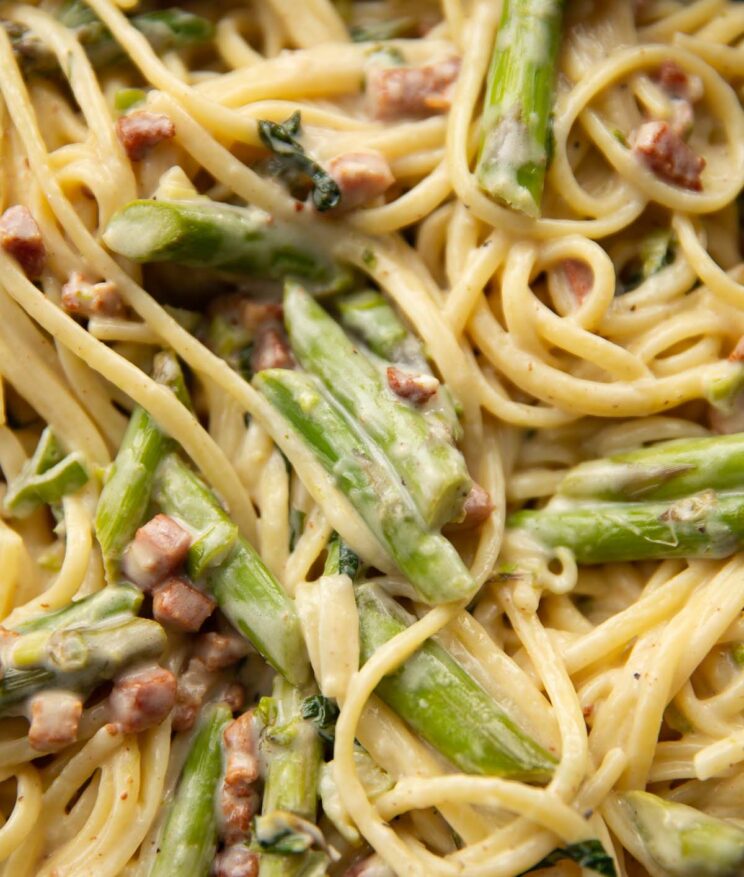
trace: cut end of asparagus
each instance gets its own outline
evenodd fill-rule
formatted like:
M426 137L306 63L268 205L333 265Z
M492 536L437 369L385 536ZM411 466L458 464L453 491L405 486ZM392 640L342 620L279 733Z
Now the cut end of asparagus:
M650 859L670 877L740 877L744 872L744 829L732 823L712 817L686 805L664 799L647 792L634 791L622 794L620 801L634 824L644 848Z
M176 246L183 232L182 217L168 203L142 200L132 202L113 216L103 235L103 240L109 249L136 262L157 261L162 258L166 258L171 249Z

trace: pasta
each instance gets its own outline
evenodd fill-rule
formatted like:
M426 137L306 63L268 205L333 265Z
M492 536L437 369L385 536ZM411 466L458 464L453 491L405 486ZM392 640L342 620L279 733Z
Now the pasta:
M4 2L0 19L0 378L0 622L0 871L5 877L164 876L517 877L525 873L736 877L744 867L744 530L740 520L744 305L740 205L744 174L744 7L725 0L441 0L189 2L187 11L134 0Z

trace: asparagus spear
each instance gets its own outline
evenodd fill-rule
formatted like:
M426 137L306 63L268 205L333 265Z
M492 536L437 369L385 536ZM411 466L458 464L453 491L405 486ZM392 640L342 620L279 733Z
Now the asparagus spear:
M3 677L0 681L0 714L6 714L40 690L54 688L72 690L86 697L99 682L111 679L125 667L136 662L158 657L166 647L166 636L162 627L154 621L136 618L77 629L40 629L6 641L2 648Z
M155 470L163 457L176 443L162 432L148 412L139 406L134 409L116 458L110 469L98 503L95 522L96 535L100 544L108 579L115 581L119 574L119 563L122 555L146 515ZM155 356L153 376L157 381L171 388L182 401L188 401L182 374L174 354L162 352Z
M255 824L255 838L262 851L260 858L260 877L289 877L295 875L313 873L318 864L322 875L329 861L324 851L312 848L325 843L316 825L318 786L322 754L322 743L312 723L304 719L302 713L303 695L280 677L275 677L272 698L262 698L258 711L265 723L260 742L260 749L266 772L262 811Z
M148 877L207 877L217 848L217 824L215 798L223 769L222 735L232 716L228 705L221 703L208 706L203 712L187 757L159 839L157 852Z
M689 806L664 799L645 791L632 791L621 795L620 802L632 819L646 853L669 877L741 877L744 873L744 828L729 822L709 816Z
M417 508L428 526L438 527L458 516L472 484L463 456L451 443L448 435L433 431L423 415L394 395L374 365L350 340L338 324L297 283L289 282L285 286L284 306L285 322L293 351L304 368L318 376L331 394L363 428L383 451L409 490Z
M555 71L564 2L560 0L504 0L501 18L489 72L482 122L483 138L476 174L480 186L490 195L531 216L538 216L549 155L550 120L552 109Z
M39 505L57 503L64 496L78 490L88 481L89 477L84 457L79 451L65 455L51 428L47 427L42 433L34 453L17 477L9 485L3 502L6 513L19 518L28 517Z
M131 584L109 585L94 594L71 603L58 611L40 615L14 626L12 630L22 634L43 630L51 631L90 626L100 621L116 616L133 616L137 614L143 600L143 592Z
M308 280L328 291L339 291L348 285L353 276L350 269L336 264L313 242L306 230L276 219L256 207L238 207L202 199L193 201L136 200L128 204L113 216L102 238L110 249L138 262L176 262L188 266L205 267L262 280L283 280L285 276L298 276Z
M729 490L744 488L744 433L709 437L667 441L648 447L581 464L570 470L559 486L559 493L567 496L613 500L661 500L685 496L704 489Z
M507 522L508 528L525 530L540 546L548 548L564 547L570 549L579 563L589 564L671 558L722 558L730 555L744 546L744 494L717 494L712 491L707 491L666 503L599 503L591 505L576 505L568 501L537 511L522 511L511 515Z
M383 369L389 364L398 364L411 367L419 373L431 375L432 371L426 358L422 344L403 324L382 294L373 290L363 290L338 297L335 302L341 325L358 338L382 361ZM462 435L462 429L458 418L457 409L448 388L443 385L422 412L427 417L442 423L456 442Z
M214 27L211 22L202 17L177 8L169 8L136 15L130 17L130 23L143 33L158 54L168 51L205 43L214 36ZM90 8L81 3L74 2L63 5L58 17L64 25L75 31L93 66L99 69L125 61L128 57L102 22L98 19ZM2 25L10 37L16 58L25 74L50 75L55 74L59 68L56 56L31 30L15 22L3 20Z
M428 641L395 672L383 678L376 690L381 699L396 712L425 740L462 771L473 774L498 775L526 781L545 781L551 776L556 759L525 734L505 712L443 648L433 641ZM386 642L405 629L412 619L400 606L377 587L368 583L356 587L357 606L359 611L361 660L365 662Z
M254 384L310 448L321 464L334 479L339 489L347 496L376 538L389 552L394 561L411 582L422 600L429 603L438 603L467 598L476 589L472 577L452 545L442 536L426 527L406 490L380 451L345 413L327 397L319 381L311 376L288 370L274 369L260 372L254 379Z
M176 517L199 534L189 551L187 565L192 569L202 569L208 589L212 592L220 608L233 625L251 642L270 664L294 684L306 683L309 673L309 664L294 604L263 563L248 541L237 535L235 528L212 492L174 453L165 457L155 474L153 499L165 513ZM207 544L212 547L206 553L201 549ZM206 563L205 554L210 558Z

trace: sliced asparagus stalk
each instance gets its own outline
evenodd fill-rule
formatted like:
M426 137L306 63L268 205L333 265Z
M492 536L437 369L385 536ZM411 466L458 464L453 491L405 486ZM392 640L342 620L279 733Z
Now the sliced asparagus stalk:
M363 352L356 348L341 328L298 283L288 282L285 286L284 307L285 321L293 351L304 368L318 376L332 395L363 428L384 452L410 492L427 526L438 527L458 516L472 484L463 456L453 445L447 433L433 431L424 416L396 396L387 385L379 371Z
M136 200L127 205L112 217L102 238L110 249L138 262L174 262L189 266L211 268L260 280L282 280L289 275L304 278L326 291L340 291L348 286L353 276L350 269L336 264L312 240L306 229L276 219L256 207L238 207L200 199L193 201Z
M260 877L288 877L307 873L321 863L326 867L330 859L321 848L326 844L316 824L318 788L323 747L314 725L303 717L303 694L280 677L275 678L272 698L263 698L258 710L265 723L260 742L260 751L266 770L262 813L255 822L255 838L262 851L260 858Z
M139 406L134 409L116 458L110 469L98 503L95 522L95 531L102 550L107 576L113 582L119 577L119 565L122 554L146 516L155 470L165 454L176 445L174 441L163 433L148 412ZM182 373L174 354L162 352L155 356L153 378L172 389L181 401L187 402L187 395Z
M324 575L334 575L338 574L347 575L353 582L359 573L360 565L360 558L341 538L338 534L334 533L328 543L327 552L324 568Z
M555 758L524 733L506 713L444 649L433 641L428 641L397 670L379 682L376 693L425 740L462 771L473 774L494 775L539 782L549 779L554 769ZM361 658L364 663L386 642L405 629L412 619L397 603L372 584L364 584L356 587L357 606L359 611Z
M138 612L144 597L142 590L130 584L109 585L94 594L71 603L58 611L40 615L14 626L12 630L22 634L43 630L51 631L82 627L89 627L100 621L116 616L135 616Z
M77 629L42 629L6 640L2 648L3 677L0 681L0 714L11 711L38 691L51 688L72 690L86 697L97 684L112 678L125 667L133 663L159 657L166 647L166 636L162 627L154 621L136 618Z
M335 304L342 326L362 341L383 363L383 367L389 364L398 364L409 367L422 374L431 375L432 371L426 358L422 344L404 325L382 294L373 290L364 290L337 297ZM463 435L455 403L448 388L443 385L422 411L424 416L442 422L455 442Z
M531 216L538 216L549 154L550 120L552 111L556 61L560 38L564 0L504 0L501 18L489 72L482 122L483 139L476 172L479 184L490 195Z
M79 452L65 454L51 428L47 427L42 433L34 453L17 477L9 483L3 504L7 513L18 518L26 517L41 505L59 502L63 496L75 492L88 482L89 476L84 456Z
M254 384L310 448L326 471L334 478L339 490L347 496L376 538L388 551L399 568L409 579L422 600L428 603L438 603L470 597L475 588L475 582L452 545L442 536L426 527L406 490L379 449L326 395L319 381L311 376L288 370L275 369L260 372L254 379Z
M149 877L204 877L209 874L217 846L217 822L215 798L223 770L223 732L233 716L225 703L209 705L203 712L180 776L173 800L170 804L158 844L157 852L149 872Z
M670 877L740 877L744 872L744 828L729 822L709 816L689 806L664 799L645 791L634 791L621 794L620 801L633 821L644 849L652 861Z
M706 491L670 502L606 503L576 505L568 501L549 506L545 510L517 512L508 518L507 527L528 533L539 546L546 548L564 547L570 549L579 563L588 564L672 558L722 558L732 554L744 546L744 494L717 494L712 491Z
M136 15L130 17L130 23L144 35L158 54L205 43L214 37L214 27L210 20L178 8L169 8ZM85 4L77 2L63 4L58 17L64 25L75 31L93 66L98 69L126 61L128 57L105 26ZM25 74L52 75L58 72L59 66L55 54L26 27L11 21L2 21L2 25L10 37L16 58Z
M251 642L270 664L294 684L303 684L309 677L309 663L293 601L286 594L247 540L236 535L235 527L212 492L174 453L166 456L156 473L154 481L153 499L164 512L180 520L199 535L189 550L188 567L203 573L207 587L230 622Z
M612 500L660 500L681 497L706 489L719 490L734 490L744 488L744 433L709 437L667 441L648 447L580 464L569 471L559 486L558 491L566 496Z

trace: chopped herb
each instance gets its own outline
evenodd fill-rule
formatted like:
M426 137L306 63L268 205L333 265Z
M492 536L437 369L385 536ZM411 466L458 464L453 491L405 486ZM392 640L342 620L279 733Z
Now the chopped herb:
M301 714L303 718L310 721L315 725L318 734L326 743L333 743L335 739L335 726L339 713L339 708L334 701L322 695L315 695L304 699L301 709Z
M572 844L564 848L559 848L555 850L523 874L527 874L531 872L550 867L562 860L572 860L582 867L592 870L604 877L617 877L614 861L605 851L599 840L590 840L583 842Z
M626 135L619 129L614 129L612 133L615 139L625 147L628 148L629 144Z
M377 257L372 249L366 248L362 254L362 260L364 264L368 269L373 270L376 268L377 262Z
M259 135L265 146L272 152L273 156L266 165L267 172L284 183L294 198L303 201L310 195L317 210L323 212L338 206L341 201L341 193L337 184L322 166L307 155L304 149L297 139L301 132L301 115L299 109L283 123L277 123L265 120L258 120Z

